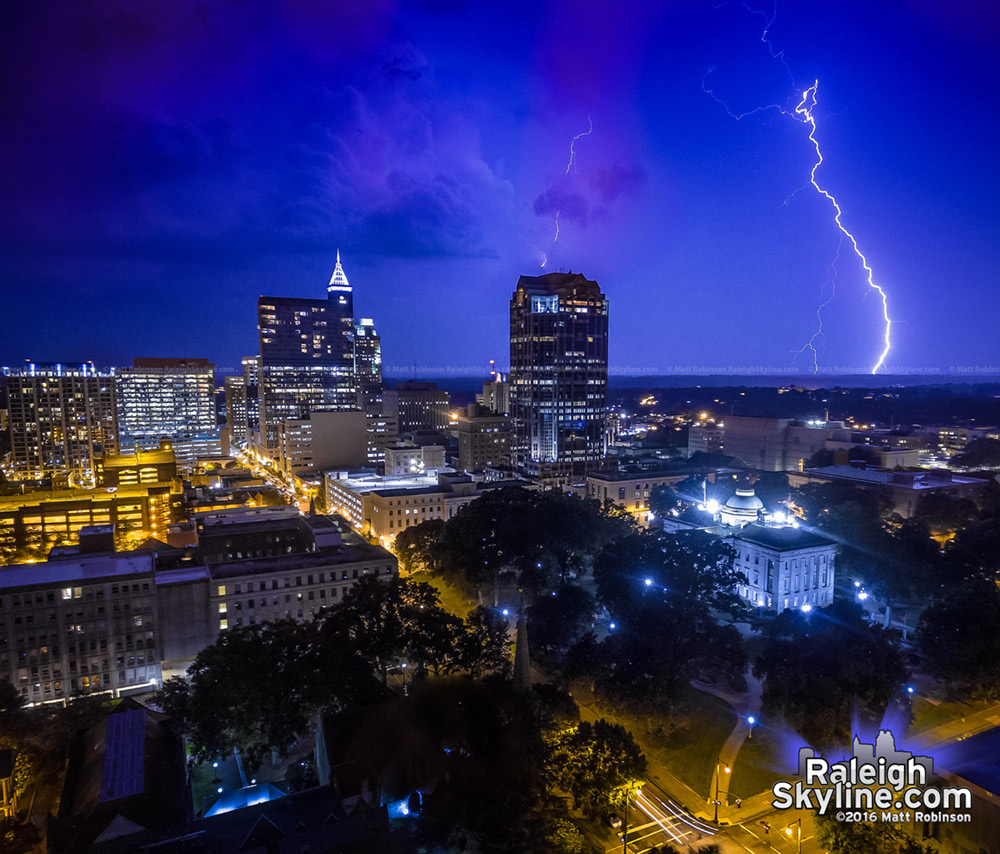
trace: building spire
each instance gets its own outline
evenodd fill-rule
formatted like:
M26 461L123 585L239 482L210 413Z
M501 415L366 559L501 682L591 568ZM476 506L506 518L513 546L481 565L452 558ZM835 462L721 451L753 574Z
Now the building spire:
M339 248L337 250L335 269L328 285L328 292L343 291L350 291L351 287L341 264Z

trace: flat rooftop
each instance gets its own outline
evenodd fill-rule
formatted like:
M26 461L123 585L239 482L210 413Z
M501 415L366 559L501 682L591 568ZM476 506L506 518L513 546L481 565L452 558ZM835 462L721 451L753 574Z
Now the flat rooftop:
M822 467L806 469L805 473L830 478L878 485L897 486L918 490L939 488L951 485L984 485L989 482L985 479L955 474L945 478L940 471L897 472L885 469L859 468L848 465L833 465Z
M349 542L327 549L301 553L214 564L208 565L208 571L213 579L262 574L270 574L320 568L369 561L384 561L391 564L396 560L389 551L359 538L356 542Z
M836 542L822 535L793 526L768 526L756 524L749 524L739 531L733 534L733 538L781 551L790 551L817 547L836 546Z
M153 553L126 556L106 555L82 556L75 560L60 560L56 562L14 565L0 568L0 590L95 581L104 578L114 578L153 573Z

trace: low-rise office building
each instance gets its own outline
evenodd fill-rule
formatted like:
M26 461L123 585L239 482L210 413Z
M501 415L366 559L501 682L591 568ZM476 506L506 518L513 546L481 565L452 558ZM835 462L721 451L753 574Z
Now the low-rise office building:
M343 515L355 530L388 546L401 530L432 519L450 520L465 506L475 500L488 490L507 487L538 488L537 484L521 480L478 480L451 472L410 477L394 476L380 476L369 470L352 472L325 472L325 487L327 506L330 511Z
M916 511L921 495L940 494L955 499L968 499L978 502L990 482L986 479L957 474L943 469L933 469L911 472L890 470L885 468L850 465L833 465L789 473L789 484L797 488L809 483L846 483L862 489L875 491L890 501L894 511L904 518L911 518Z
M153 690L166 678L183 674L196 655L228 628L276 619L310 620L327 607L337 604L360 578L370 575L389 579L398 573L397 559L386 550L361 538L339 517L307 517L292 508L279 508L290 512L284 523L285 533L294 530L295 539L274 544L274 519L259 516L257 510L231 513L228 522L203 525L210 532L178 549L152 540L133 553L93 552L102 542L88 542L45 563L0 567L0 679L8 677L27 702L63 701L76 692L108 691L117 696L132 691ZM95 531L92 540L100 540L103 531ZM229 552L219 552L229 538Z
M481 472L488 468L509 466L511 461L510 450L510 421L509 417L490 410L484 406L472 403L457 420L459 447L459 466L462 470L470 472Z
M586 495L602 504L609 501L632 514L641 525L648 527L651 520L650 499L654 489L664 486L673 486L689 477L691 473L687 471L674 473L650 472L609 472L588 474L586 482Z
M91 489L73 489L0 497L0 558L8 562L43 558L52 547L74 543L82 528L97 525L114 525L119 546L151 536L165 540L168 527L180 518L182 497L176 483L156 483L130 486L106 487Z
M124 692L156 687L161 681L159 641L156 615L154 558L151 553L125 555L97 554L39 564L13 566L0 569L0 673L0 678L8 678L27 703L65 700L78 691L107 691L118 697Z

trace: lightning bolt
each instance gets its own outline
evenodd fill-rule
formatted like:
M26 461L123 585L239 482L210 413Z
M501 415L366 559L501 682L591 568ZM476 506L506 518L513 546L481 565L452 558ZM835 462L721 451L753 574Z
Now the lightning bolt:
M813 110L817 103L818 80L803 92L801 99L792 112L778 104L769 104L738 114L707 85L708 78L717 69L713 66L706 71L701 83L703 91L723 107L731 118L739 120L758 113L773 110L809 126L809 138L815 150L817 159L811 170L809 183L821 195L830 201L835 211L835 223L841 233L841 243L831 267L834 271L844 236L848 239L865 272L870 294L873 290L879 295L884 326L881 352L871 371L872 375L886 367L885 360L892 348L891 335L893 322L890 317L887 292L874 281L874 273L866 257L861 251L853 234L843 225L841 208L835 197L817 183L816 172L824 160L816 135L817 128ZM794 86L794 79L783 52L776 52L768 36L777 14L776 2L771 16L748 5L744 0L743 7L752 14L761 16L765 21L761 40L767 47L771 57L780 60ZM817 338L823 334L822 321L822 310L832 301L836 288L836 272L830 295L817 309L818 329L800 351L812 350L815 374L818 370L817 350L814 345ZM805 184L785 200L786 205L803 188Z
M559 233L559 216L560 212L558 210L555 215L555 235L553 241L554 243L558 241Z
M576 141L585 136L590 135L593 131L593 125L591 116L588 114L588 130L578 134L573 137L570 144L569 160L564 174L568 174L572 168L575 172L575 145Z
M830 293L826 300L819 305L816 310L817 328L810 339L798 352L799 355L808 349L812 352L813 374L818 374L818 352L815 345L816 340L824 335L823 330L822 310L831 303L836 294L837 274L837 267L843 242L843 236L841 234L836 254L828 269L826 281L821 292L821 296L826 287L826 283L830 285Z
M881 303L882 317L884 322L883 347L878 359L870 372L874 375L885 366L885 360L892 347L891 340L892 321L889 314L888 297L884 289L874 281L874 273L866 257L861 251L854 236L842 223L842 209L834 196L818 184L816 177L816 172L824 160L820 147L815 135L817 128L813 111L817 103L818 79L802 93L802 99L795 108L795 113L810 127L809 138L815 148L817 159L810 173L810 182L817 192L828 199L836 212L834 220L841 233L848 238L865 271L870 292L873 290L878 293Z

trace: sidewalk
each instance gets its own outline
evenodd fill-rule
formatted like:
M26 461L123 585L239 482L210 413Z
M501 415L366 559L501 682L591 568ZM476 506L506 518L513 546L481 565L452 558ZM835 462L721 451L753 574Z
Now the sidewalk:
M760 717L762 682L753 676L751 668L748 666L745 676L748 687L747 693L742 694L720 688L714 685L693 681L692 686L704 692L712 694L732 706L737 716L736 724L721 749L711 781L710 796L718 792L720 803L720 818L724 807L728 806L728 792L732 773L723 773L719 776L720 769L726 767L733 768L738 754L743 744L750 735L751 727L747 719L750 715Z
M971 736L1000 725L1000 703L961 718L920 732L909 734L907 741L917 743L927 748L941 746Z

